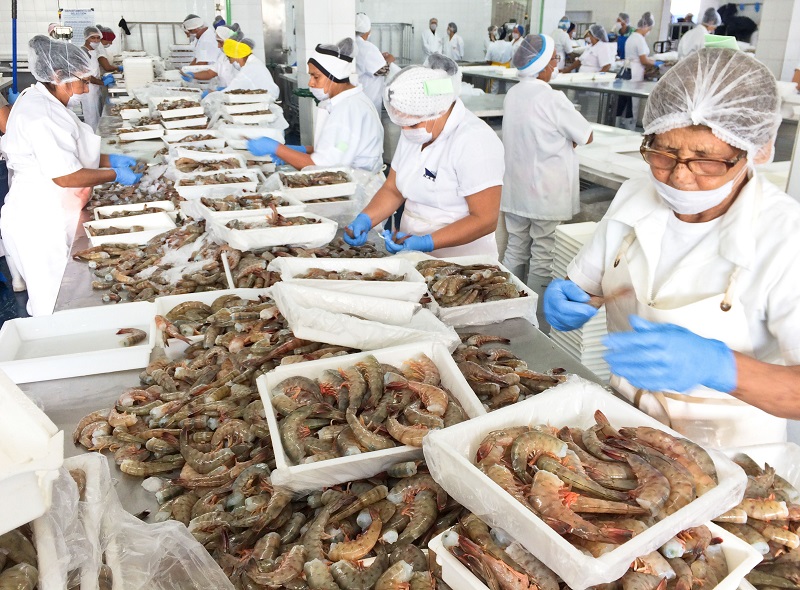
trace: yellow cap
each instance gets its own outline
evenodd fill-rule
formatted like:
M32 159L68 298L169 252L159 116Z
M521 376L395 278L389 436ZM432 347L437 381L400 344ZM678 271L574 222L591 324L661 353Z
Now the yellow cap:
M231 58L244 58L252 54L252 48L247 45L247 44L236 41L232 39L226 39L223 44L223 51L225 55Z

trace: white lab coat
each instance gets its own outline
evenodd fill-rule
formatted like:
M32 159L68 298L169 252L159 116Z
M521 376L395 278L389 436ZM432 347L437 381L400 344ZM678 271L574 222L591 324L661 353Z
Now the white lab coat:
M247 59L244 65L238 72L233 68L235 74L233 78L226 88L226 90L242 89L249 90L261 89L265 90L277 99L280 92L269 71L261 60L258 59L255 55L251 54Z
M356 40L357 51L356 58L356 71L359 81L364 93L373 103L378 113L382 112L383 104L383 92L385 85L386 76L375 76L376 72L386 67L387 63L379 49L372 43L368 40L364 40L361 36L357 35Z
M102 89L100 85L90 83L88 86L88 91L78 97L82 108L84 122L91 127L92 131L97 131L102 110ZM98 50L90 49L88 53L90 60L90 71L92 76L101 79L104 74L101 70L98 60L99 56Z
M377 173L382 166L383 142L384 131L378 114L372 102L363 92L359 86L342 92L331 99L321 102L317 114L315 129L314 150L310 157L316 166L347 166Z
M641 63L640 56L649 56L650 49L644 36L635 31L628 37L625 46L625 50L626 62L630 68L632 81L644 81L645 66ZM634 108L634 116L636 116L638 109ZM634 105L638 104L638 99L634 99Z
M67 189L57 186L52 179L73 173L83 168L99 168L100 138L52 95L41 82L24 91L15 104L9 118L7 132L0 141L0 148L6 156L11 174L10 189L0 216L0 229L5 249L27 284L28 292L28 312L32 315L47 315L53 311L80 213L81 203L78 194L91 189Z
M610 44L601 41L588 47L580 56L581 65L579 69L580 73L593 73L600 72L604 66L613 64L614 60L612 56L612 52L609 47Z
M452 38L448 38L444 40L444 54L455 61L463 61L464 57L464 42L462 37L456 33Z
M465 198L495 186L502 186L504 169L503 146L496 133L484 122L466 109L462 101L457 99L443 130L436 140L424 149L401 136L392 162L398 190L406 200L399 230L416 235L429 234L467 216L470 212ZM498 254L495 237L493 233L461 246L437 249L431 255L442 257L481 254L497 258Z
M229 59L222 51L215 61L212 69L217 75L217 80L216 85L218 86L227 87L239 72L234 68Z
M558 56L558 69L563 70L566 64L566 56L573 51L572 41L567 32L559 28L554 31L551 35L554 41L554 45Z
M678 60L683 59L695 51L701 49L705 46L706 38L710 33L704 25L698 25L684 34L679 41L678 50Z
M204 62L209 64L213 64L222 52L218 45L216 35L213 27L208 27L204 33L198 38L194 50L194 60L197 62Z
M566 221L580 210L579 191L578 158L572 144L585 145L592 132L591 124L578 112L563 92L553 89L548 83L534 78L521 78L519 83L510 88L504 101L503 140L505 151L505 171L501 211L535 219Z
M512 57L513 59L513 56L519 48L521 44L523 37L519 37L518 39L514 40L512 35L511 47L511 51Z
M485 57L485 61L490 62L494 65L507 65L510 63L513 53L512 45L510 42L503 40L499 40L490 44Z
M428 28L422 32L422 41L423 57L426 57L434 53L442 53L443 47L442 39L436 35Z
M722 340L734 349L766 363L800 365L800 307L796 303L800 271L800 237L796 230L800 221L800 205L772 184L754 173L721 221L684 257L667 277L654 277L662 249L662 240L671 210L663 203L647 177L631 179L623 184L591 240L568 267L568 276L586 291L601 295L621 292L622 287L633 286L633 295L616 298L606 309L609 331L628 330L628 314L637 313L652 321L676 323L702 336ZM787 423L714 390L697 388L689 399L676 394L656 395L646 394L640 399L642 408L696 441L722 447L785 441ZM616 387L631 400L636 390L623 380ZM728 312L721 310L724 295L732 304ZM764 395L771 395L769 383L764 383ZM699 398L712 400L697 404Z

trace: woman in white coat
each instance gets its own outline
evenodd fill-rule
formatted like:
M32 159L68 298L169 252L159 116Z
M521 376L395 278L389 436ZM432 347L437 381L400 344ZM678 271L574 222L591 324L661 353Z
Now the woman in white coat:
M770 160L781 117L778 85L767 67L744 53L728 49L701 49L678 63L658 83L649 97L644 115L645 137L641 150L651 175L624 182L592 239L568 267L569 280L552 281L544 297L544 313L553 327L561 331L579 328L598 311L588 304L589 293L605 297L608 331L606 359L614 375L612 384L635 405L697 442L722 447L785 441L787 434L786 418L800 418L800 306L796 305L800 270L800 205L754 171L756 164Z
M649 57L650 49L646 37L654 25L654 20L650 12L645 12L638 22L636 30L630 35L625 43L625 67L630 69L630 81L644 81L646 67L655 66L656 62ZM628 129L633 130L638 122L640 99L635 97L630 99L630 109L619 113L622 118L621 126Z
M355 74L354 61L355 44L352 38L345 38L336 45L318 45L308 61L309 87L313 95L320 101L317 113L313 146L286 146L269 137L253 139L248 142L248 149L255 155L270 155L274 159L287 163L299 170L309 166L347 166L377 173L383 165L383 128L374 105L361 88L350 83L350 76Z
M232 80L226 87L226 91L235 90L251 90L260 89L265 90L278 100L280 91L264 63L253 54L255 44L253 40L246 38L240 41L230 37L223 44L223 51L231 63L234 73Z
M217 90L223 90L230 84L238 72L233 66L230 59L222 50L225 41L228 39L240 40L243 36L238 24L234 23L230 27L223 25L218 26L214 31L220 52L213 64L206 70L198 72L182 72L182 76L185 81L189 82L196 80L202 83L206 83L211 82L213 87Z
M585 50L570 66L565 67L563 72L567 73L577 69L582 73L608 72L614 61L615 51L615 47L610 47L608 41L608 36L603 26L599 24L594 24L588 30L586 36L587 41L590 45Z
M500 210L504 213L509 242L502 262L510 271L541 295L549 282L552 271L555 230L560 223L571 219L579 210L578 158L574 147L592 142L592 127L563 93L552 88L548 83L557 63L558 55L553 39L545 35L528 35L522 42L512 61L521 82L510 89L504 102L503 139L505 150L505 176Z
M371 228L385 220L405 202L399 233L394 236L384 233L386 248L392 253L411 250L429 252L438 257L479 254L498 258L495 236L504 171L503 146L496 133L484 122L468 111L458 96L461 79L457 64L445 56L430 56L427 65L406 67L388 82L383 102L392 121L403 129L387 179L367 206L346 229L344 238L351 246L363 245Z
M371 21L364 12L356 14L355 24L356 38L356 71L359 83L364 93L374 104L376 111L380 114L383 108L383 94L386 78L390 71L390 65L384 55L369 39L371 28Z
M447 38L444 42L444 54L456 62L464 60L465 47L463 38L457 33L458 28L455 22L449 22L447 30Z
M89 201L92 186L114 181L128 185L136 183L141 176L130 169L137 163L130 157L118 155L101 155L99 137L66 106L87 91L88 80L92 72L88 56L81 48L40 35L29 41L29 69L39 83L26 89L16 101L8 121L7 132L0 141L0 148L6 156L11 175L10 189L0 215L0 227L6 252L28 286L28 312L32 315L52 314L82 207Z
M104 85L110 85L114 83L113 76L100 65L99 60L106 55L102 47L102 33L97 27L89 26L84 29L85 42L82 48L89 56L91 73L88 92L80 96L84 122L91 127L93 131L97 130L102 111L103 101L102 89ZM108 61L104 60L108 66Z
M714 7L709 7L704 13L700 24L687 32L681 38L678 45L678 60L683 59L693 52L705 47L706 37L714 33L717 28L723 23L720 15Z

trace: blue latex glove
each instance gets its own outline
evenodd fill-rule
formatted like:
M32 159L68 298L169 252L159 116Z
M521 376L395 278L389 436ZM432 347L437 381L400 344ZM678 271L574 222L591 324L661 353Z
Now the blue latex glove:
M114 169L124 167L133 167L137 165L137 160L129 156L124 155L120 154L110 154L109 157L110 167Z
M109 73L102 76L102 82L106 87L111 86L115 84L115 80L112 74Z
M295 151L302 153L307 153L307 149L306 146L302 145L289 145L285 146Z
M250 139L247 143L247 149L256 156L262 156L266 155L275 156L278 147L281 143L269 137L261 137L263 138Z
M369 216L361 212L347 227L343 235L345 242L352 246L361 246L365 244L369 232L373 225ZM350 237L348 230L353 233L353 237Z
M216 91L224 91L226 87L224 86L218 86L216 89Z
M569 331L580 328L597 313L597 309L587 304L591 297L572 281L561 279L555 279L548 286L543 297L543 306L545 317L552 327L559 331Z
M184 73L182 71L181 75L182 79L187 82L191 82L194 78L194 74L190 72Z
M8 93L8 101L10 105L13 105L21 93L22 92L14 92L13 89L9 88Z
M134 173L130 168L126 167L122 167L118 168L114 168L116 175L116 182L123 185L128 186L138 183L142 176L142 174Z
M420 236L411 235L401 232L396 233L396 239L407 238L401 243L394 242L391 234L388 230L384 230L383 235L385 239L386 248L390 253L395 254L401 251L410 251L431 252L434 248L434 244L431 234Z
M664 61L656 60L654 63L656 68L663 66L665 62Z
M203 90L201 94L201 100L208 96L209 95L211 91L209 90Z
M635 386L653 391L671 390L683 392L700 385L728 393L734 390L737 384L737 368L733 351L724 342L704 338L682 327L672 324L655 324L634 315L629 318L633 331L610 334L602 342L610 351L604 356L612 372L626 379Z
M117 67L118 72L123 73L124 71L124 67L125 66L121 65Z

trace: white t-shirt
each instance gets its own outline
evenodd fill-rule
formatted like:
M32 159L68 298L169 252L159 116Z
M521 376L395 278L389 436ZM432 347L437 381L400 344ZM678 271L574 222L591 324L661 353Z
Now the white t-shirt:
M661 253L656 270L653 284L655 293L659 290L676 269L681 261L709 234L718 231L718 227L722 221L722 217L703 223L691 223L683 222L674 215L670 215L667 219L666 227L662 238Z
M210 64L214 64L221 51L218 45L214 28L210 27L197 39L197 43L194 49L194 58L196 62L204 62Z
M268 91L274 98L279 98L279 88L275 83L269 71L261 60L258 59L255 55L251 54L247 59L244 65L238 72L234 69L235 74L231 82L227 87L227 90L242 89L248 90L263 89Z
M363 92L359 86L342 92L331 99L320 103L320 108L327 110L327 116L315 135L314 150L310 157L316 166L349 166L377 173L382 164L384 130L377 112L372 102Z
M582 73L593 73L601 71L603 67L611 65L614 61L609 50L609 43L599 42L589 47L581 54L580 59L581 65L579 71Z

